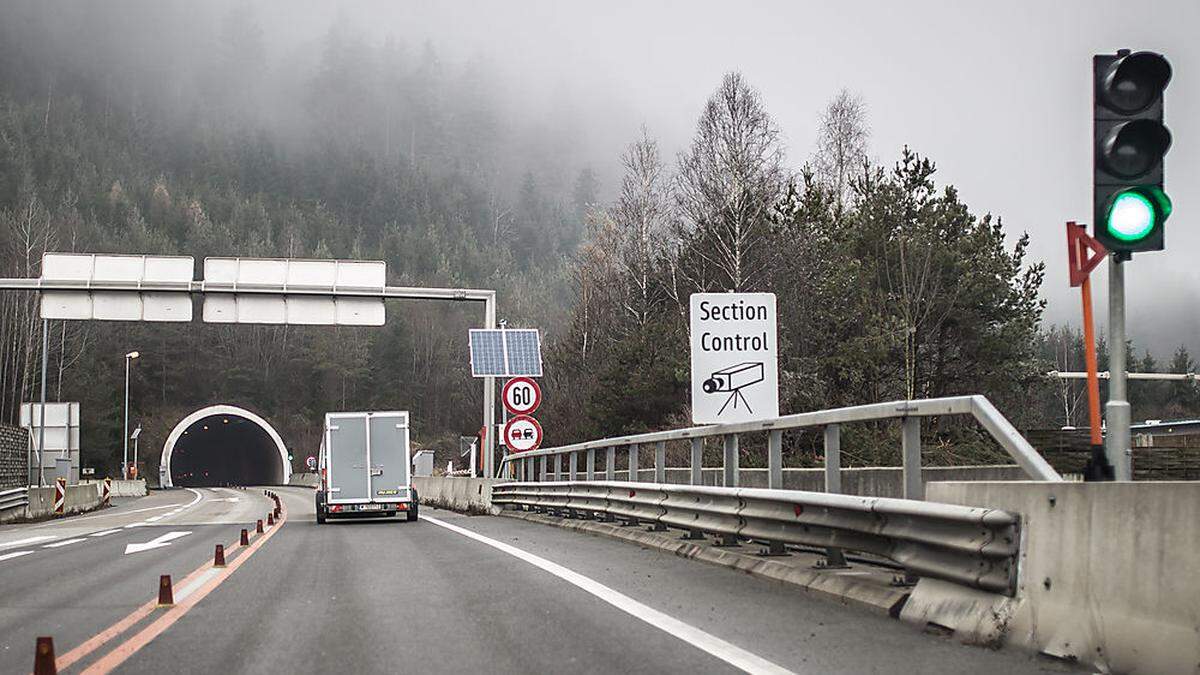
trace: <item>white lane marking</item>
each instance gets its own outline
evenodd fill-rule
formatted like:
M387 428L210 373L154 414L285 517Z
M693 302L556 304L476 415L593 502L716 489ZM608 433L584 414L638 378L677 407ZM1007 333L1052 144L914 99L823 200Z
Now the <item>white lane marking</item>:
M127 544L125 550L125 554L135 553L167 546L174 540L191 534L191 531L173 531L161 535L152 540L142 543L135 543Z
M182 588L175 594L173 598L176 603L180 602L196 590L201 587L213 577L220 572L220 568L211 568L201 574L195 579Z
M163 514L157 516L151 517L146 519L146 522L155 522L162 519L168 515L170 514Z
M780 674L793 672L774 663L671 616L654 609L596 581L539 556L464 528L421 514L421 519L492 547L537 567L579 588L636 618L681 640L747 673L765 673Z
M35 552L27 549L26 551L18 551L0 555L0 561L16 558L30 554Z
M120 529L110 529L112 530L107 530L93 533L87 536L92 537L101 537L120 532Z
M47 535L45 536L38 536L2 543L0 543L0 548L10 548L22 546L33 543L50 540L54 539L56 537Z
M43 548L56 548L68 545L85 541L85 538L74 538L55 542L53 543L44 545Z

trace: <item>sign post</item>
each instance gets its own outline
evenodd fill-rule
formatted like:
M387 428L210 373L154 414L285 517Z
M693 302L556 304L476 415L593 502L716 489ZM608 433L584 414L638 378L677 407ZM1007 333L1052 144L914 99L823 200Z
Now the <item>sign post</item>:
M778 396L776 298L773 293L696 293L690 297L691 394L693 421L699 424L741 422L778 417L779 413Z
M1067 237L1070 286L1081 288L1086 371L1089 412L1090 439L1092 448L1092 456L1084 473L1092 480L1113 480L1113 467L1105 455L1101 430L1098 369L1091 294L1090 273L1104 258L1108 252L1101 243L1087 234L1086 227L1072 221L1067 223Z

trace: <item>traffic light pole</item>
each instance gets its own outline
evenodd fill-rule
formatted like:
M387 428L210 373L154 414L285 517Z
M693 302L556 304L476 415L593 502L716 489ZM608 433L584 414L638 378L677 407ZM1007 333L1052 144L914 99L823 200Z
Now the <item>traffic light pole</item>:
M1131 458L1131 409L1127 397L1127 364L1125 322L1125 289L1122 253L1113 253L1109 259L1109 330L1110 334L1109 379L1109 399L1106 405L1106 423L1105 448L1107 458L1114 471L1114 479L1118 481L1132 481Z

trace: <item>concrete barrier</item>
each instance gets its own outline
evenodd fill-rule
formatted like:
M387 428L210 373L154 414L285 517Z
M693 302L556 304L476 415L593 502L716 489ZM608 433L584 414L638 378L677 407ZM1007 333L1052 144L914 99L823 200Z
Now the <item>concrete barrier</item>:
M101 502L101 490L98 483L70 485L66 488L64 513L68 515L89 511L99 507ZM55 487L46 487L29 489L29 503L25 512L24 519L38 519L54 516Z
M922 578L901 613L901 618L925 628L930 624L951 630L964 642L1014 645L1085 665L1104 673L1200 673L1200 483L1035 483L931 483L927 500L1008 510L1022 514L1022 554L1017 596L1008 598Z
M493 485L506 481L495 479L459 477L412 477L412 485L417 490L420 503L442 508L473 513L494 513L491 501L491 490Z
M113 480L111 483L111 491L110 495L112 498L125 497L141 497L147 495L147 485L145 479L137 479L135 480ZM102 494L103 488L103 480L86 480L81 482L81 485L97 485Z
M296 486L316 488L319 484L319 476L315 473L307 473L293 472L290 477L288 483L289 486Z

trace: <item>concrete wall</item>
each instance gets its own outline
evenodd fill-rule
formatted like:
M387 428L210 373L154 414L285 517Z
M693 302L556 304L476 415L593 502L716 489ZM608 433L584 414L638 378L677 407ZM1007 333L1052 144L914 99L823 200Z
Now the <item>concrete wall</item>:
M1104 673L1200 673L1200 482L1082 483L957 483L930 484L927 491L928 500L1013 511L1022 514L1022 553L1019 572L1019 588L1016 598L996 596L933 580L922 579L902 612L902 618L922 626L933 623L953 630L964 641L1017 645L1060 658L1078 661Z
M843 494L882 497L902 497L903 487L902 471L899 467L843 468L842 473ZM936 481L1003 481L1024 480L1029 477L1017 465L988 465L960 467L928 467L923 469L923 479L927 485ZM783 472L783 488L787 489L820 492L824 492L824 468L785 468ZM743 469L739 471L740 487L767 488L767 469ZM666 483L687 484L690 478L690 468L667 468ZM702 470L704 485L722 485L723 469L710 467ZM638 472L639 481L654 482L654 470L642 468ZM602 479L603 455L598 453L597 460L598 478ZM628 470L615 471L617 481L627 480ZM583 461L579 466L581 480L585 476ZM548 470L552 472L555 464L550 460ZM565 458L563 480L567 479ZM618 463L625 458L618 456Z
M97 508L100 504L100 490L98 484L67 485L65 499L65 514L81 513ZM27 511L27 518L32 519L52 516L55 496L55 488L51 487L29 488L29 505Z
M138 479L134 480L112 480L110 488L110 496L114 498L119 497L139 497L147 495L147 487L145 479ZM96 485L101 494L103 490L103 480L85 480L80 483L86 485Z
M293 472L289 478L288 485L293 486L311 487L316 488L319 484L319 477L316 473L300 472Z
M417 490L420 503L453 510L477 513L488 513L492 511L491 496L492 486L505 481L494 479L458 477L421 477L413 476L411 485Z

